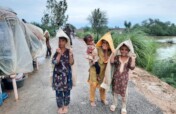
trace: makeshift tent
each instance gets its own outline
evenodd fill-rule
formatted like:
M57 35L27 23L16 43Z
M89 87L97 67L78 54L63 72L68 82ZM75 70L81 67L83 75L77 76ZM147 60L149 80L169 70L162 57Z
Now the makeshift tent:
M42 49L38 55L39 56L45 56L46 54L46 44L43 31L42 29L34 25L27 23L24 24L31 30L34 35L38 38L42 45Z
M41 56L42 53L46 53L44 52L46 51L43 52L44 48L43 50L43 45L42 41L38 39L36 35L28 28L26 24L22 22L21 25L23 28L23 32L24 30L26 40L31 53L33 59L35 59L40 56Z
M0 49L0 69L3 73L7 75L19 73L25 73L33 71L32 62L32 57L25 38L25 35L22 29L20 20L17 17L15 13L6 10L0 9Z
M17 18L16 13L15 14L12 10L4 9L0 7L0 78L3 78L9 75L12 79L12 82L14 90L15 97L16 101L18 99L18 95L16 83L16 79L15 78L17 73L25 73L33 71L32 58L29 48L26 41L24 32L22 29L21 25L21 21Z

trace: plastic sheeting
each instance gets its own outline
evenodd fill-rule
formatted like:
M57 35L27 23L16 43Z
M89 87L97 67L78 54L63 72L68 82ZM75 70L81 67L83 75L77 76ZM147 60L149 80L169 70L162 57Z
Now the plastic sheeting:
M15 14L11 12L0 8L0 72L7 75L19 73L25 73L33 71L32 58L28 45L25 38L25 35L22 29L21 24L21 23Z
M42 29L34 25L27 23L25 23L26 27L30 29L32 32L38 39L42 45L42 49L41 47L40 53L38 53L38 57L45 56L46 54L46 44L44 36L43 31Z
M26 24L22 22L22 26L24 31L27 43L31 53L33 59L37 59L36 58L41 56L41 54L42 56L44 52L45 54L44 48L43 50L44 46L42 45L44 45L42 41L38 39L36 35L26 26Z

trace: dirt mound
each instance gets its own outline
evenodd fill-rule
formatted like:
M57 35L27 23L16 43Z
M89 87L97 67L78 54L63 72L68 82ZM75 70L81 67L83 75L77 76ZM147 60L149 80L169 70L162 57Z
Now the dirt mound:
M136 68L132 73L134 74L131 76L131 80L136 86L137 90L141 93L152 103L156 105L162 109L164 114L176 114L176 89L164 82L159 79L151 74L140 68Z

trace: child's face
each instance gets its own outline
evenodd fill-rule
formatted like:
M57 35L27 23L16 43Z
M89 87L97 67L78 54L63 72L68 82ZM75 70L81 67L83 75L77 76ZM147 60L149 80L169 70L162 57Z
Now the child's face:
M127 56L129 52L129 48L128 47L123 45L120 49L121 55L123 56Z
M59 38L59 48L64 48L67 42L65 38Z
M102 49L104 50L108 50L109 48L109 43L107 41L103 40L102 41Z
M94 41L93 38L88 38L87 43L87 45L94 45Z

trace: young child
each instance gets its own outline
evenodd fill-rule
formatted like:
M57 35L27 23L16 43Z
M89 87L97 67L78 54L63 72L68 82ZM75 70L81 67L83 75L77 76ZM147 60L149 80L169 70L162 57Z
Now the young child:
M58 45L59 43L59 45L52 59L52 63L54 64L53 76L53 80L52 85L53 88L56 92L56 98L58 109L58 114L67 113L68 111L68 106L70 102L70 92L72 88L73 83L72 80L72 75L71 70L72 72L71 66L74 62L73 55L72 51L69 49L70 45L70 42L68 36L60 29L57 33L56 37L59 39Z
M127 40L123 42L118 46L113 54L111 54L111 56L106 67L105 73L105 77L102 84L101 83L101 87L107 90L111 87L112 87L113 100L113 104L110 106L110 110L114 112L117 106L118 96L119 94L122 98L122 107L121 114L127 114L126 107L127 100L128 94L128 90L127 85L128 87L129 74L129 70L133 70L135 67L135 60L136 56L134 53L133 44L132 46L131 40Z
M87 45L87 58L89 61L90 66L94 65L93 66L95 67L97 76L97 80L99 80L100 68L99 64L98 63L99 58L98 55L97 49L94 42L93 37L90 35L86 35L84 38L84 40Z
M117 48L115 52L112 56L110 61L114 66L114 70L112 78L112 87L113 99L113 103L110 108L111 111L115 111L115 110L117 106L118 96L119 94L122 98L122 107L121 114L126 114L127 112L126 107L128 91L127 89L129 77L129 72L130 68L132 71L135 67L135 61L136 55L134 54L134 50L132 44L130 40L129 40L122 42Z

